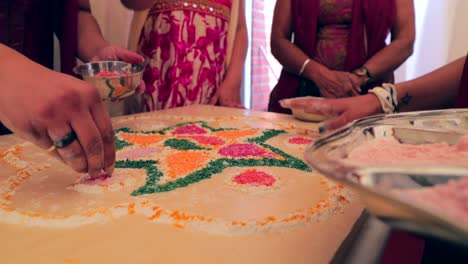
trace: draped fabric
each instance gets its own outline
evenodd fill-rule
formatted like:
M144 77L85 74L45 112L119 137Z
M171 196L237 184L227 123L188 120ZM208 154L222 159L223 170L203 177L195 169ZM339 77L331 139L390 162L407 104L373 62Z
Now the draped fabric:
M145 111L151 111L195 104L207 104L224 78L226 70L225 62L228 50L227 46L230 16L231 12L231 0L212 0L176 2L172 1L158 0L149 12L141 34L138 50L149 62L143 77L146 85L145 98Z
M343 67L338 70L351 71L360 67L371 57L386 46L385 40L389 33L394 23L396 15L396 5L395 0L353 0L351 8L352 12L346 46L346 58L343 59ZM294 44L303 51L311 58L316 58L317 44L317 34L323 25L319 23L319 17L323 7L322 2L325 0L291 0L292 26L292 30L294 33ZM278 101L282 99L297 97L301 81L301 77L283 69L280 77L278 83L273 90L270 96L269 111L286 113L290 113L289 110L281 108ZM335 0L335 2L340 2L340 0Z
M465 60L465 63L459 89L458 95L456 101L455 107L458 108L468 108L468 54Z
M53 34L56 33L60 42L61 71L68 74L72 74L72 70L75 64L77 36L78 0L72 0L63 1L59 0L48 1L34 0L5 0L0 2L0 42L5 45L10 47L21 53L30 59L48 68L53 69ZM0 122L0 135L8 133L8 131Z

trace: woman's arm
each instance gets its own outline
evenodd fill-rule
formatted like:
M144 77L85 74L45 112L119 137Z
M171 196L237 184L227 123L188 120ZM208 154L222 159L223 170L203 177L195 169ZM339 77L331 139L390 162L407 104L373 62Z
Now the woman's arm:
M86 61L90 61L93 56L101 49L110 45L103 37L100 29L96 20L91 13L89 0L79 0L79 8L80 8L78 16L78 56L81 60Z
M386 74L393 72L396 69L412 54L415 37L415 28L414 7L413 0L396 0L396 4L397 8L396 13L396 19L394 27L392 29L392 40L389 45L377 53L371 58L364 65L369 71L373 78L376 77L381 77Z
M292 35L291 6L291 0L277 0L274 10L274 14L272 23L271 38L271 51L274 56L288 72L298 74L304 63L309 57L298 47L291 42ZM312 60L307 66L308 78L312 80L318 78L317 73L321 70L327 69L326 67Z
M419 78L397 84L396 87L398 93L399 111L410 111L443 108L453 106L459 88L466 56L452 62L449 64L438 69Z
M398 97L400 111L406 111L425 110L445 107L453 105L457 95L461 79L466 56L455 61L417 79L400 83L395 85ZM321 114L332 118L324 123L322 127L322 131L331 130L338 128L356 119L383 112L379 101L375 95L370 94L350 98L325 100L323 99L291 99L283 101L281 105L286 108L298 108L303 109L308 113Z
M121 0L121 3L126 7L130 9L137 10L143 10L149 8L151 8L155 2L155 0Z
M73 131L77 134L78 140L73 141L69 146L59 149L53 154L58 154L69 166L79 172L88 172L92 177L97 175L104 169L111 174L115 158L114 136L109 115L103 106L96 88L90 84L68 75L56 72L46 68L30 60L12 49L0 44L0 104L0 121L18 135L45 149L49 148L55 140L59 139ZM24 78L24 73L28 73L28 78Z
M360 91L360 87L352 81L353 75L347 72L334 71L308 57L303 51L291 42L292 33L291 16L291 0L277 0L274 13L271 36L271 49L272 53L285 69L292 73L299 74L305 64L306 60L310 60L304 69L302 75L306 78L314 81L320 90L322 96L331 98L342 97L353 95L358 95Z
M97 22L93 15L91 13L89 0L79 0L79 4L80 10L78 16L78 48L77 46L78 57L82 60L86 62L94 60L123 60L132 63L140 63L143 61L143 57L135 53L123 48L114 46L108 43L104 38Z
M242 107L240 99L240 92L244 66L248 44L248 38L245 14L244 0L239 0L239 16L232 52L235 56L231 56L231 60L227 70L226 75L224 80L218 89L217 94L211 99L210 103L214 104L219 101L220 105L234 107Z

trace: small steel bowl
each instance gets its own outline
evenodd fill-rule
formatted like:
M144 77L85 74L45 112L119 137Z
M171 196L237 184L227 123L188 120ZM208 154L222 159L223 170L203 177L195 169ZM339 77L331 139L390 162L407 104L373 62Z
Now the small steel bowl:
M91 62L76 66L73 70L75 74L80 75L82 79L94 85L97 89L102 100L112 100L121 99L129 96L134 93L136 89L141 83L144 69L144 65L140 64L131 64L121 61L100 61L98 62Z

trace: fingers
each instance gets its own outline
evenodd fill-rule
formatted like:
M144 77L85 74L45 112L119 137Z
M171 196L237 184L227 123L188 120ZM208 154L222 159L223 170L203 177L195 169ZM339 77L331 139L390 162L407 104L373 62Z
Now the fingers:
M81 112L71 123L72 127L78 136L79 141L84 151L84 156L86 157L88 174L92 177L97 176L104 168L104 144L103 139L100 132L95 123L89 111L87 112Z
M144 61L144 57L134 52L128 50L124 48L118 47L114 47L116 56L118 57L118 59L131 63L137 64L139 63L143 63Z
M218 102L219 98L219 94L220 93L216 92L215 93L212 97L209 102L210 105L214 105Z
M325 132L337 129L345 125L349 122L349 118L347 117L346 113L344 113L334 118L328 120L323 123L319 128L319 132L321 133L325 133Z
M359 95L361 92L361 83L359 77L355 76L354 74L350 73L349 76L350 82L351 80L352 88L352 96L357 95Z
M109 114L102 103L97 103L92 106L91 110L91 114L94 121L96 125L102 139L103 144L104 158L104 171L108 174L112 174L114 169L115 157L115 148L113 128L111 123Z
M296 98L292 99L288 99L280 101L280 103L284 108L299 109L303 109L305 112L319 114L327 116L335 116L337 111L334 106L332 102L334 100L319 98Z
M140 95L144 93L146 89L146 85L143 79L140 84L137 88L136 90L137 94L141 94Z
M78 172L84 173L88 171L88 166L84 150L83 149L78 140L74 140L71 144L62 148L57 149L57 152L65 163L73 169ZM64 122L60 125L56 124L48 127L48 132L50 139L54 142L59 140L68 135L72 132L72 127L68 124Z

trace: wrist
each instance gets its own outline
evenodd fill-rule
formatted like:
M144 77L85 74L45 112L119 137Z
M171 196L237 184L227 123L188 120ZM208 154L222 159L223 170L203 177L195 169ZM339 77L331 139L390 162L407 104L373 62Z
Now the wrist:
M327 74L328 71L330 71L328 68L318 63L315 63L311 61L307 66L304 72L303 76L311 80L315 81L323 76Z
M361 95L364 97L366 103L364 104L366 105L370 108L368 109L372 112L369 114L375 114L384 113L383 109L381 105L380 101L377 96L376 96L372 94L368 94L364 95Z
M364 65L352 71L352 73L359 77L362 83L362 84L366 84L372 77L372 76L368 68Z

